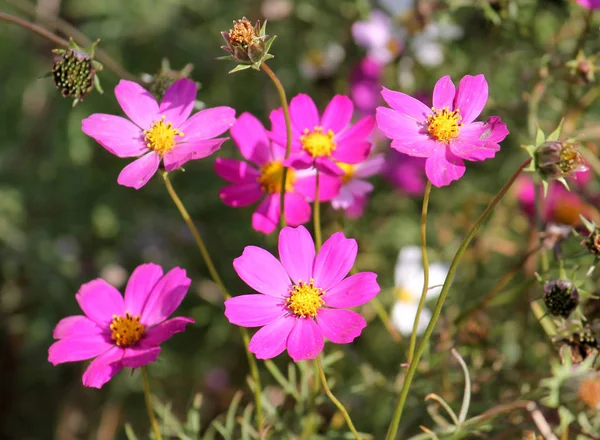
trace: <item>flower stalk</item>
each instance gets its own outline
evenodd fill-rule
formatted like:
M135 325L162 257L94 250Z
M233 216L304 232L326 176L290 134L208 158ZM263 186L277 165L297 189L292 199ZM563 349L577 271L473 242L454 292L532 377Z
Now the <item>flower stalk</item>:
M160 431L152 406L151 397L150 384L146 366L142 366L141 370L144 392L145 402L152 429L154 433L156 440L162 440L162 437Z
M315 197L313 209L314 219L315 243L316 251L318 252L322 245L321 223L320 214L320 203L319 196L320 192L319 188L320 184L320 173L317 168L316 174Z

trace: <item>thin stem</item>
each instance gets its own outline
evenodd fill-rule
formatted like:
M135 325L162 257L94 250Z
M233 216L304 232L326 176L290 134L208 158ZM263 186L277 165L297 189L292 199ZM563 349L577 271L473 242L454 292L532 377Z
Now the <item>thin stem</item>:
M291 153L292 137L291 122L287 100L285 90L279 79L266 63L262 62L262 68L272 81L277 89L283 110L286 127L286 146L285 159L287 160ZM285 202L286 184L288 171L288 167L283 167L280 200L280 227L282 228L286 226L285 215Z
M320 356L317 356L317 364L320 375L321 380L324 389L327 395L330 399L343 415L346 422L350 430L354 435L357 440L361 440L361 438L355 427L347 411L341 402L334 396L329 387L327 383Z
M390 318L385 308L378 298L377 296L371 300L371 304L374 308L377 315L384 325L395 342L399 343L402 339L400 335L393 326Z
M53 42L61 46L68 46L69 42L61 37L38 25L30 22L21 18L2 12L0 12L0 19L11 23L16 24Z
M313 221L314 225L315 241L316 251L318 252L322 245L321 225L320 214L320 202L319 198L320 192L319 188L320 184L320 173L318 169L316 171L315 198L314 201L313 212L314 216Z
M162 440L162 438L158 424L152 407L150 387L150 384L146 366L142 366L141 369L145 400L146 406L152 429L157 440Z
M426 244L426 229L428 209L430 194L432 186L431 181L428 180L426 186L423 199L422 211L420 227L420 232L421 246L423 265L423 287L414 322L410 340L407 362L412 362L413 357L416 344L417 334L421 313L426 300L429 287L429 265Z
M162 171L163 180L170 196L191 232L201 253L205 263L214 282L218 285L226 299L232 298L231 297L216 269L208 251L202 239L187 210L173 187L168 175L168 171ZM254 389L258 427L261 432L265 424L262 410L261 391L262 390L259 372L255 358L248 350L249 336L246 328L240 326L240 329L246 350L250 370L256 389Z
M504 196L523 170L530 163L531 159L527 159L513 174L492 200L476 221L458 249L452 261L430 321L425 331L424 335L416 349L415 355L413 360L410 364L406 374L397 406L386 437L387 440L394 440L396 437L400 420L410 387L420 359L431 336L438 320L452 281L459 264L467 248L479 229L498 203Z

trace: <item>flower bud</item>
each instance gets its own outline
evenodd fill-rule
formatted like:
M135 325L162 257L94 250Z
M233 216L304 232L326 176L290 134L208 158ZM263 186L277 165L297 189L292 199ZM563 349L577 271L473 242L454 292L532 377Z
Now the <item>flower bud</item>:
M561 280L554 280L545 283L543 300L549 313L554 316L559 316L567 319L579 304L579 292L571 281Z
M265 33L265 27L266 23L261 27L259 20L254 27L244 16L243 18L233 22L233 28L226 32L220 32L227 45L221 47L231 55L224 57L220 59L232 59L242 65L233 70L239 70L250 67L258 69L263 62L273 57L268 51L273 41L274 37L270 38Z
M56 55L51 73L56 86L61 92L64 97L70 97L75 98L74 105L85 98L92 91L94 87L99 88L96 75L97 70L101 70L102 66L93 59L95 46L98 42L93 43L88 50L81 49L77 44L70 40L69 46L65 49L57 49L53 50Z
M581 245L585 247L589 252L596 256L596 258L600 258L600 228L595 228L586 239L581 242Z
M569 68L571 76L577 80L581 84L589 84L595 81L595 73L599 70L597 64L597 57L595 56L586 57L583 51L579 51L575 59L568 61L565 66Z
M554 179L564 177L587 170L585 163L581 154L578 149L578 144L565 141L550 141L542 144L537 148L534 155L535 165L538 172L544 177Z
M188 78L193 69L193 64L187 64L179 71L171 69L169 59L163 58L160 71L153 75L147 74L142 75L142 80L148 85L147 90L160 102L169 87L178 80L184 78Z

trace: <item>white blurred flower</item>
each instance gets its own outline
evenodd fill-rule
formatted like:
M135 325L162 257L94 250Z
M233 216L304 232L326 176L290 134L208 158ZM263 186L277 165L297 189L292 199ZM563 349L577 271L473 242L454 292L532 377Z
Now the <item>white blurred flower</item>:
M332 76L338 69L345 57L345 52L342 46L337 43L330 43L323 49L315 49L308 52L303 56L300 62L300 70L303 76L309 79L314 79Z
M444 60L444 49L443 42L457 40L463 36L463 29L457 25L447 20L442 20L427 24L423 30L415 34L411 41L411 47L415 57L423 66L430 67L435 67L441 65Z
M424 281L424 272L422 264L422 254L419 246L405 246L399 253L395 269L395 289L398 299L392 310L391 317L392 324L402 335L411 335ZM431 263L429 267L429 288L426 299L430 300L438 297L441 291L441 286L444 282L449 269L448 265L440 263ZM427 326L432 316L430 309L424 308L421 313L417 330L417 334L421 334Z

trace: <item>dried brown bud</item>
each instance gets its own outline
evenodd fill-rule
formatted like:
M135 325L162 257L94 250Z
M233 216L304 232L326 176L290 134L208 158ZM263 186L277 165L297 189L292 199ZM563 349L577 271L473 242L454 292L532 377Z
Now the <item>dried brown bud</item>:
M587 167L581 154L578 149L578 144L566 141L550 141L544 143L537 148L534 155L536 168L543 177L554 179L571 175L578 172L586 171Z
M260 21L253 25L244 17L233 22L233 28L226 32L220 32L227 45L221 47L231 55L221 59L232 59L242 65L237 67L234 71L252 67L258 69L263 62L273 57L268 52L274 38L266 35L265 23L261 28Z

